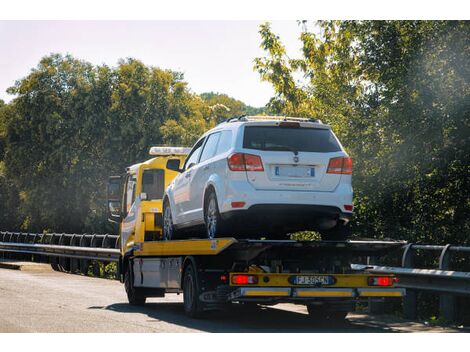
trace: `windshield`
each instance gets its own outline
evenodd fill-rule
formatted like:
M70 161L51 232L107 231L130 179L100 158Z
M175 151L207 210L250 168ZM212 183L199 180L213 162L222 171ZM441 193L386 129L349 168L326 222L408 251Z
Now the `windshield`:
M342 150L330 129L306 128L289 128L273 126L245 126L243 147L249 149L276 151L313 152L336 152Z

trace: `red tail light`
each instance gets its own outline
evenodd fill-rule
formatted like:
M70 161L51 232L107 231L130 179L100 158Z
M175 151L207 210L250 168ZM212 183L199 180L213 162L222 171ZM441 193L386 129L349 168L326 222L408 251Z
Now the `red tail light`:
M349 157L338 157L330 159L328 166L327 173L334 174L352 174L352 159Z
M240 274L236 274L231 277L231 283L237 285L256 284L258 283L258 277L255 275Z
M240 153L236 153L229 156L228 161L228 166L231 171L265 171L262 163L261 157L256 155Z
M391 286L395 283L399 281L398 280L396 277L382 277L379 276L375 277L368 277L368 285L371 286Z

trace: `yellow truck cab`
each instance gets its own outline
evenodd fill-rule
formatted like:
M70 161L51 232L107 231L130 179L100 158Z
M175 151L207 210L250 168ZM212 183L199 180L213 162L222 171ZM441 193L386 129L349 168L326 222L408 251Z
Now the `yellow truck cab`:
M162 199L165 189L178 173L167 168L167 162L177 161L182 165L190 149L179 147L151 147L150 154L155 158L127 167L125 176L110 176L108 183L108 220L119 224L120 244L121 253L123 256L134 250L139 250L144 242L158 241L162 239Z

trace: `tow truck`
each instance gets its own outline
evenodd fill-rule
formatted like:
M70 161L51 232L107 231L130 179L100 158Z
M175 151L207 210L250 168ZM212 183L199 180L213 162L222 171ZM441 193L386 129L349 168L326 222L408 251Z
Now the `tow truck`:
M162 240L162 198L164 189L177 174L168 167L173 163L183 163L189 150L178 147L152 147L150 153L154 158L127 168L124 176L110 176L108 183L108 220L119 224L120 250L118 269L120 280L124 284L129 303L133 305L143 305L149 297L164 297L166 293L182 293L185 314L194 318L203 317L208 311L229 309L236 305L273 305L279 303L305 304L310 316L316 319L341 320L353 309L356 301L363 299L405 296L405 289L396 287L397 280L396 276L374 274L367 271L367 266L362 266L360 270L353 270L351 264L356 257L379 257L403 246L405 242L397 241L354 240L338 241L268 240L260 238L223 238L207 239L198 237L178 240Z

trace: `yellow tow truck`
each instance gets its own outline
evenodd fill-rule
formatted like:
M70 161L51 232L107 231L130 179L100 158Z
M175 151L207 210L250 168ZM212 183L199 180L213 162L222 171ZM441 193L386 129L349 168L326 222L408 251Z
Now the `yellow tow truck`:
M154 159L128 167L124 176L111 176L108 182L108 219L119 224L120 245L121 253L118 268L120 279L124 284L130 304L141 305L150 297L164 297L166 293L183 293L184 310L188 316L199 317L211 310L224 310L239 304L256 304L271 305L284 302L306 305L309 313L314 319L343 320L359 299L382 299L386 297L400 297L405 295L405 289L395 287L398 279L391 275L378 275L367 272L367 266L353 271L351 264L355 258L378 257L403 246L403 241L308 241L223 238L209 239L194 238L164 241L162 235L162 197L165 189L176 175L168 166L183 163L189 151L185 148L175 147L152 147L150 153Z

